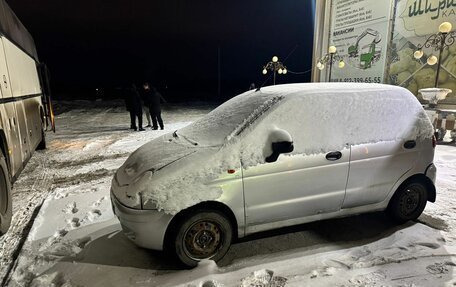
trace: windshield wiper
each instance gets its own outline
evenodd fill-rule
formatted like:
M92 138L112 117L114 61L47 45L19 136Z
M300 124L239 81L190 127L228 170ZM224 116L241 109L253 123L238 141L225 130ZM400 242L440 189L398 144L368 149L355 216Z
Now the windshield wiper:
M182 135L181 135L183 138L191 144L195 146L199 145L198 144L198 143L190 139L189 139L186 137Z
M195 146L199 145L198 144L198 143L190 139L185 136L181 135L183 139L184 139L191 144ZM181 137L177 134L177 130L173 132L173 137L175 138L179 138Z
M261 116L264 114L272 107L277 103L284 99L284 96L274 96L274 97L268 100L250 114L231 134L226 137L226 140L229 140L235 136L238 136Z

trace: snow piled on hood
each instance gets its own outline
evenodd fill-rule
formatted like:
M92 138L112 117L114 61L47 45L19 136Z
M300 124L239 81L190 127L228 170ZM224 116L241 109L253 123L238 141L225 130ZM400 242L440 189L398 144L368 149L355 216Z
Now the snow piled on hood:
M154 175L150 177L150 181L144 181L143 185L137 187L137 189L142 191L143 200L146 208L150 204L160 210L170 214L175 214L184 209L205 201L219 199L223 192L223 186L211 184L213 181L219 178L221 174L226 174L227 169L235 169L240 173L240 168L239 157L232 151L237 149L230 146L220 148L208 148L195 153L171 165L164 169L157 171Z
M119 170L116 175L118 182L122 185L131 182L138 176L143 174L148 171L154 171L162 168L168 164L188 155L195 151L195 147L184 141L183 143L173 138L170 133L152 140L135 151L131 155Z
M221 146L207 147L157 172L142 184L134 188L142 193L144 202L173 215L184 209L204 201L220 199L225 187L221 184L211 184L229 169L239 167L241 156L244 169L265 163L267 148L269 135L273 130L282 129L288 132L293 138L295 149L292 153L281 157L316 154L343 149L347 144L356 145L373 142L430 138L433 133L432 126L420 104L412 94L403 88L383 85L325 83L323 84L296 84L262 88L261 91L245 93L232 99L190 126L178 131L179 135L192 135L192 140L203 139L204 143L209 144L212 131L217 142L221 136L225 137L225 144Z

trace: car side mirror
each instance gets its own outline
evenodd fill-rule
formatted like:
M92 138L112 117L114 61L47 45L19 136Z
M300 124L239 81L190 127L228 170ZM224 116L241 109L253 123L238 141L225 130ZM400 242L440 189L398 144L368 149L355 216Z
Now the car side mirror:
M268 145L265 150L266 154L270 154L264 160L269 163L277 161L280 154L293 152L294 148L293 141L291 135L287 131L279 129L275 129L269 134L268 141Z

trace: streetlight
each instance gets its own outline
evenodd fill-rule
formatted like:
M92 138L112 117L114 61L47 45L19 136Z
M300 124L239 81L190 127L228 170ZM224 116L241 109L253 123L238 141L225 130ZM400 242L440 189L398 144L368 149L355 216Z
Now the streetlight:
M414 57L419 60L424 54L423 47L428 48L434 48L435 51L439 51L439 55L438 58L434 55L429 56L427 60L427 64L432 66L438 63L436 76L435 81L435 87L438 88L438 81L440 70L442 55L443 50L450 47L456 40L456 31L451 32L452 28L452 24L449 22L443 22L439 27L439 33L431 35L428 38L422 46L418 45L418 50L414 52Z
M329 64L329 82L331 82L332 65L337 61L338 61L338 67L340 68L344 68L345 66L345 62L344 62L342 57L337 53L337 48L334 46L330 46L328 50L328 53L326 54L321 58L319 60L316 66L319 70L323 70L324 69L326 64Z
M276 78L276 73L285 75L288 72L286 66L284 66L282 62L279 62L279 60L277 56L273 56L272 59L273 60L269 62L264 66L262 71L263 75L266 75L268 70L272 71L274 76L273 79L273 83L275 86Z

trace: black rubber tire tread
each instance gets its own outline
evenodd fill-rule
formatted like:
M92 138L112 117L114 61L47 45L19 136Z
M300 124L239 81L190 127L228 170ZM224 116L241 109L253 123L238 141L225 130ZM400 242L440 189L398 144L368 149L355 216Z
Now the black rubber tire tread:
M5 157L0 152L0 193L2 193L1 198L7 200L6 210L1 210L1 204L0 207L0 236L6 233L9 228L11 223L12 213L12 208L11 185L11 179L6 162Z
M42 150L46 149L46 139L44 130L42 128L42 139L38 145L36 149L38 150Z
M214 260L216 262L223 258L223 256L229 251L233 236L233 231L231 221L222 212L215 210L208 210L201 209L192 211L181 218L181 220L173 227L175 227L170 237L170 241L167 250L171 252L174 257L184 265L188 267L195 267L200 260L189 257L184 250L184 233L191 225L200 220L207 219L215 221L220 225L223 235L222 240L222 245L216 254L208 259Z
M419 180L413 180L405 183L401 185L399 189L396 191L389 204L387 210L388 215L397 223L404 223L411 220L416 220L422 213L426 206L427 202L428 194L427 187L426 183ZM406 215L401 212L401 199L409 189L414 189L419 195L419 200L418 205L414 211L410 214Z

